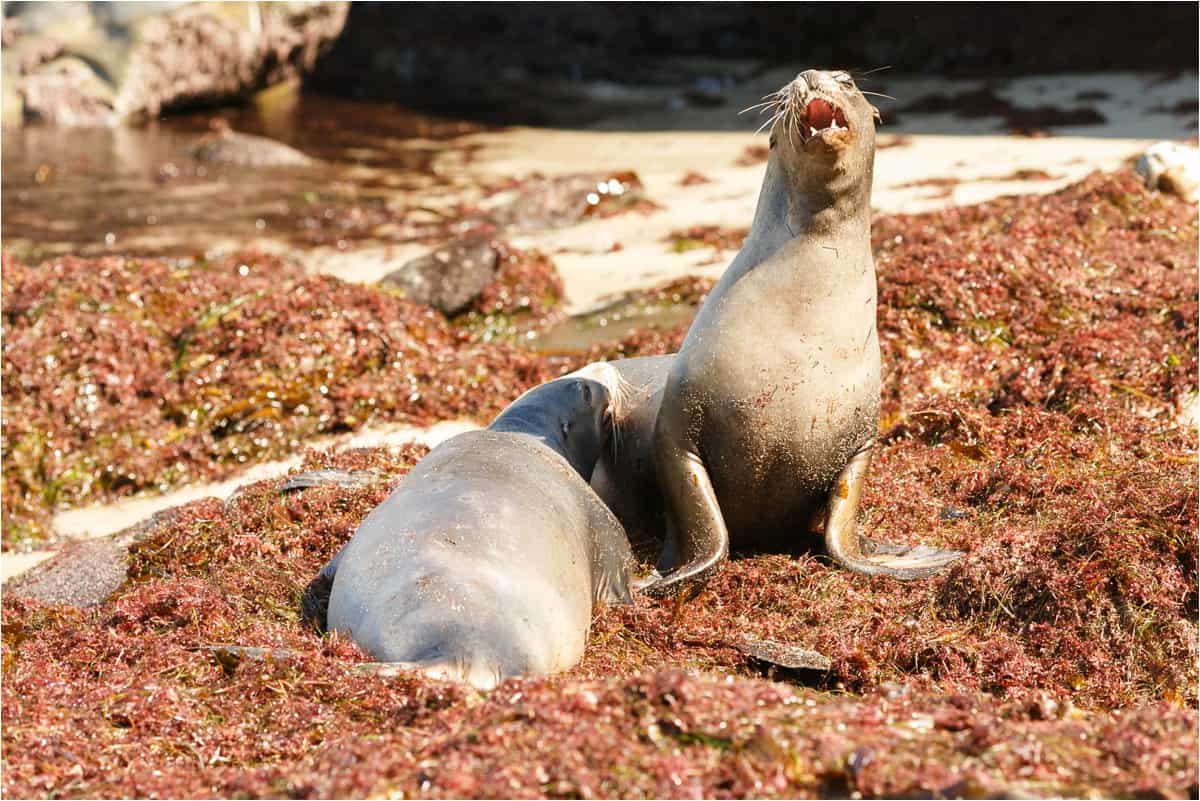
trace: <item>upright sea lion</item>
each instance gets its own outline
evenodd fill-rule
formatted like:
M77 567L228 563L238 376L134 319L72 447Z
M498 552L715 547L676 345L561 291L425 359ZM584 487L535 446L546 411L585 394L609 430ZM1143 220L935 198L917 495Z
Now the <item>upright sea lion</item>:
M662 489L658 482L654 452L655 446L654 429L675 354L612 361L608 363L622 377L627 389L619 416L613 420L614 432L592 474L592 487L618 518L635 548L639 550L661 539L666 523ZM857 536L860 551L874 559L845 559L844 550L830 552L837 562L850 570L905 579L919 578L934 572L936 565L946 565L959 556L957 552L937 550L925 545L905 546L875 540L857 532L854 525L854 509L848 500L839 504L840 515L826 531L836 544ZM793 541L800 540L807 532L798 530Z
M654 455L670 524L659 566L665 575L645 589L650 595L666 595L697 584L724 563L732 537L736 543L776 547L802 539L822 509L826 509L825 546L835 561L863 573L915 578L937 572L960 555L943 551L865 553L853 523L876 434L880 386L880 356L876 330L876 278L870 244L870 207L876 114L848 73L808 70L775 94L769 160L748 240L700 309L669 372L655 428Z
M351 540L321 572L332 581L327 612L328 628L343 632L379 661L405 664L433 676L460 679L485 689L512 675L561 671L575 665L582 656L594 602L629 602L632 559L622 526L586 483L606 441L612 414L620 411L621 383L614 369L597 363L531 390L508 407L486 430L461 434L443 443L422 459L386 500L366 517Z

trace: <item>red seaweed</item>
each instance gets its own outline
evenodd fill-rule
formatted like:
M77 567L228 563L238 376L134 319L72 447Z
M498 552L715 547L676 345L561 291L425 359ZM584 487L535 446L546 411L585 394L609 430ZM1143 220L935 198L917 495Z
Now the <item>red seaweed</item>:
M1081 796L1195 796L1198 791L1196 434L1177 418L1197 388L1197 221L1194 206L1145 190L1130 172L1095 176L1050 196L1000 199L980 206L877 220L874 235L880 278L879 329L885 368L880 444L864 501L863 529L882 539L957 547L969 554L943 576L913 584L859 576L832 566L819 553L740 554L684 609L646 599L597 612L583 664L561 677L511 680L489 695L409 675L389 679L358 671L364 654L340 636L320 635L300 619L304 586L425 449L310 451L304 468L375 470L377 483L279 494L279 479L250 485L224 504L212 498L187 505L133 546L127 583L107 602L86 612L4 597L2 705L5 795L538 797ZM71 429L83 377L101 389L98 423L160 419L156 399L183 397L153 366L174 355L155 326L178 332L215 300L208 282L198 282L194 306L132 316L128 292L155 298L149 286L92 289L78 272L100 268L171 280L166 264L67 260L45 264L46 277L5 261L5 512L12 515L15 487L37 493L54 447L93 448L93 428ZM290 277L284 266L271 278L298 300L319 289L352 309L379 304L371 320L422 332L391 341L428 350L431 383L485 354L506 368L505 390L546 373L537 355L514 350L475 350L434 314L324 279ZM736 644L747 634L820 651L834 667L812 690L768 680ZM115 358L132 348L90 347L49 314L36 334L68 343L39 352L8 350L36 324L40 308L86 315L102 338L110 325L146 348L140 360ZM261 298L240 316L212 323L282 353L283 342L263 333L292 318ZM341 361L369 353L370 331L339 318L319 341ZM628 336L616 353L670 352L682 329ZM45 446L9 434L15 411L39 422L61 415ZM223 643L266 648L267 659L221 660L210 647ZM190 338L189 353L234 352L238 337ZM709 286L685 282L663 291L680 302L700 303ZM223 376L249 374L253 356L225 357ZM447 392L426 414L448 412L468 403ZM49 354L71 369L39 373L35 360ZM486 383L484 407L506 393ZM104 304L121 305L108 324Z

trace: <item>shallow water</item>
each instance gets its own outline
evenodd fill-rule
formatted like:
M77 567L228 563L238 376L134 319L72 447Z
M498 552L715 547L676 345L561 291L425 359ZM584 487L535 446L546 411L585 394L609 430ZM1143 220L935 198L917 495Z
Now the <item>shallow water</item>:
M406 224L409 213L454 184L454 178L434 171L433 160L464 134L480 130L480 125L423 115L391 104L358 102L280 92L247 106L174 116L139 127L60 128L30 125L3 130L2 185L5 209L0 227L7 250L35 255L86 254L192 255L212 248L267 243L288 247L373 241L410 241L419 229ZM209 133L214 120L222 120L238 132L263 135L292 146L319 161L312 166L253 168L200 163L188 151Z
M620 341L637 330L647 328L666 330L688 322L695 316L696 307L686 304L662 304L648 305L622 300L594 312L572 316L553 326L529 343L533 350L549 354L570 354L586 352L592 346Z

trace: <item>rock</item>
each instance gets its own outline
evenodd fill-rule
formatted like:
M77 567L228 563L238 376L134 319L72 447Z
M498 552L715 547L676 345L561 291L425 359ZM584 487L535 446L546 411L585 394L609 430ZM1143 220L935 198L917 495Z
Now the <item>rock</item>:
M259 662L286 662L293 661L301 655L293 650L281 648L266 648L251 646L243 646L228 644L217 644L204 647L228 676L234 675L238 666L244 661Z
M203 163L255 168L289 166L310 166L316 162L298 150L287 145L265 137L224 130L205 137L189 150L193 158Z
M113 104L113 92L111 87L96 75L89 65L76 57L63 57L37 66L20 82L20 91L24 118L34 121L65 126L102 125L109 118Z
M1197 148L1173 142L1163 141L1153 145L1144 152L1136 162L1135 169L1144 179L1148 187L1177 195L1193 203L1200 201L1200 152Z
M260 3L256 2L60 3L32 2L6 6L4 81L14 85L25 106L25 117L61 125L85 125L157 116L163 110L241 98L272 85L296 78L313 67L317 57L340 33L349 5L345 2L318 3L304 2ZM65 66L57 63L59 58L70 59Z
M4 583L4 594L50 604L61 604L84 608L100 605L126 581L130 546L148 536L158 528L174 519L177 509L171 508L160 512L118 533L69 545L53 558Z
M817 652L797 646L766 639L759 639L748 635L740 642L734 643L735 647L746 655L771 665L791 670L801 670L825 672L831 669L832 663L829 658Z
M500 226L524 232L568 227L589 216L607 217L646 202L643 184L635 172L625 171L614 173L579 173L547 178L535 178L525 182L511 199L489 210L489 218Z
M281 494L317 487L331 485L346 488L360 488L370 486L385 479L381 473L375 470L348 471L331 469L321 469L293 474L278 488Z
M561 228L573 225L582 218L586 207L585 198L589 192L594 192L597 185L595 176L587 174L578 174L551 178L539 178L531 181L521 188L510 201L492 210L490 216L497 224L522 231L532 231Z
M381 284L399 288L412 300L438 309L449 317L464 311L495 278L499 259L497 249L491 235L479 232L461 236L425 255L414 259L381 280Z

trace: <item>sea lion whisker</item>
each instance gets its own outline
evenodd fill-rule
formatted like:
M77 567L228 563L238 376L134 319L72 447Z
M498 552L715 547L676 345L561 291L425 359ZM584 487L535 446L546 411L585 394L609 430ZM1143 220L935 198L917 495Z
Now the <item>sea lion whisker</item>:
M776 105L778 101L774 100L757 103L747 107L738 112L739 116L757 108L764 108ZM760 112L760 114L765 112Z
M756 129L752 135L755 136L759 135L763 130L767 128L773 124L776 118L772 116L772 118L763 123Z
M897 98L887 94L876 92L869 91L860 89L860 93L864 95L870 95L884 98L896 101Z
M885 65L857 74L852 73L856 79L869 76L875 73L892 69L892 65Z
M788 108L790 124L787 128L790 137L793 132L803 141L803 137L802 124L797 113L794 104Z
M781 112L777 111L775 115L765 122L755 131L753 135L758 135L765 129L772 126L779 118Z

